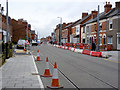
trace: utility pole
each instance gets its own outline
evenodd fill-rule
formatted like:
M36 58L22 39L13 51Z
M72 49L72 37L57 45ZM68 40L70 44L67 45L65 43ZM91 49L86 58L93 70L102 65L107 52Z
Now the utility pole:
M57 17L60 18L60 45L62 45L62 41L61 43L62 37L62 17Z
M28 22L27 25L27 34L26 32L27 36L27 41L28 39Z
M8 14L8 0L6 0L6 23L7 29L6 27L7 31L6 42L10 41L9 40L9 35L8 37L9 32L8 28L9 30L9 26L7 25L9 25Z
M99 51L99 6L98 4L98 8L97 21L97 44L96 51Z
M37 42L38 40L38 30L37 32Z

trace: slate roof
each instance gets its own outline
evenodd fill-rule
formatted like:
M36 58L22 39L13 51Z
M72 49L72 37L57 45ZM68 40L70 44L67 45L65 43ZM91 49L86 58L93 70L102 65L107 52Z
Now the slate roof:
M120 8L117 9L113 8L105 15L105 12L100 13L99 18L99 20L105 19L113 16L120 15ZM91 19L85 23L80 26L83 26L90 23L95 22L97 21L97 17L93 18L95 19Z

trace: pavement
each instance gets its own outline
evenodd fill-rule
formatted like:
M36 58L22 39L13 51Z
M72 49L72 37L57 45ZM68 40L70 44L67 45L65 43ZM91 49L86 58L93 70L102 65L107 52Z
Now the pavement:
M34 90L40 90L40 88L44 88L41 80L39 75L36 75L36 73L38 73L35 63L34 59L32 55L28 55L22 50L16 50L16 54L15 57L13 57L7 60L5 64L0 68L1 75L0 76L0 87L1 85L3 89L1 90L27 90L25 89L29 90L27 89Z
M118 62L120 63L120 59L119 61L120 55L120 51L104 51L107 52L109 56L108 60Z

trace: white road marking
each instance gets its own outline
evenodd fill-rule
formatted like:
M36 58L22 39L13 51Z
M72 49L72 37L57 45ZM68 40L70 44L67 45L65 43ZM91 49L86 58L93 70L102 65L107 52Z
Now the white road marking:
M44 87L41 79L39 75L38 76L39 83L41 88L44 89ZM31 53L33 61L35 68L37 74L38 72L34 59L33 55Z

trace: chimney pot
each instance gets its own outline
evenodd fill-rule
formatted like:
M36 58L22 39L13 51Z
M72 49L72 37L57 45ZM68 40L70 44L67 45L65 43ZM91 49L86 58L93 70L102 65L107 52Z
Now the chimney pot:
M104 5L104 10L105 14L111 10L112 6L109 1L107 5L107 2L105 6Z
M120 8L120 0L119 2L115 2L115 7L116 9Z
M98 12L96 11L91 11L91 17L92 19L96 17Z
M107 6L107 2L106 0L106 4Z
M82 14L82 18L86 17L88 14L88 13L83 12Z

